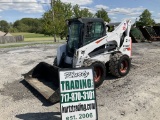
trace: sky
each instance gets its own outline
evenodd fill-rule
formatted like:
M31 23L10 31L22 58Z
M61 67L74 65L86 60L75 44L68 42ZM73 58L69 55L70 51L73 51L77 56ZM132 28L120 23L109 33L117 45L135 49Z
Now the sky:
M94 13L98 10L102 8L105 9L108 13L108 14L112 21L110 22L119 22L123 20L124 19L131 19L133 24L137 18L138 19L139 19L139 15L146 9L147 9L152 13L152 17L155 21L160 23L160 0L61 0L61 1L66 3L70 3L73 5L77 4L80 5L81 9L86 8L88 8L90 12ZM12 22L12 23L23 18L41 18L44 13L45 12L50 9L50 1L52 0L0 0L0 20L5 20L8 22Z

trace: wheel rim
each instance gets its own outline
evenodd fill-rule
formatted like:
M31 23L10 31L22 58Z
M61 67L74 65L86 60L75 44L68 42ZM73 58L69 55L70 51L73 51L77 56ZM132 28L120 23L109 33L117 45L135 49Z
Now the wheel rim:
M126 73L128 68L128 61L127 60L123 60L120 65L120 72L122 73Z
M94 70L95 74L94 81L96 82L100 81L100 79L102 75L102 71L100 67L95 67Z

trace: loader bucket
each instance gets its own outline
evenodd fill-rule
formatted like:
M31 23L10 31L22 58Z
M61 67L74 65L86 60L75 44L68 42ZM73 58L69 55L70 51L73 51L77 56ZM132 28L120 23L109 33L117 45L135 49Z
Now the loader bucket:
M54 103L59 102L60 98L59 87L59 77L58 73L59 67L50 65L44 62L39 63L36 67L35 67L27 73L25 74L23 74L25 81L26 81L34 88L40 93L48 100L52 103Z

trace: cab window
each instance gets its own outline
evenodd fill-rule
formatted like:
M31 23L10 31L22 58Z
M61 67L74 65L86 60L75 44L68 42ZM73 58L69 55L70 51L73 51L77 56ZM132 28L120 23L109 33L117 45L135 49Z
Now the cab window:
M84 41L84 44L87 44L92 42L104 36L104 30L105 32L104 28L104 24L100 22L90 22L87 24L85 37Z

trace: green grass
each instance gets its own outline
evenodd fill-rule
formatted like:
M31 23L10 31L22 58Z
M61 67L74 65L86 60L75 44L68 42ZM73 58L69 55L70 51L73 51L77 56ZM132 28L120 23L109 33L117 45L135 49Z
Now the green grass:
M0 48L7 48L18 47L31 46L42 44L57 44L59 43L51 42L46 42L42 43L39 43L27 44L28 43L24 44L16 44L10 45L0 46Z
M50 36L46 36L43 34L30 33L24 32L21 32L17 33L10 33L15 36L18 35L22 35L26 38L34 38L44 37L48 37L52 38Z
M42 37L40 38L24 38L24 42L30 42L43 41L52 41L54 39L52 38L46 37Z
M51 41L55 39L51 36L46 36L43 34L30 33L24 32L21 32L17 33L10 33L15 36L18 35L23 35L24 37L24 42L30 42L43 41ZM57 39L59 39L58 37Z
M50 36L45 36L42 34L28 33L22 32L20 33L11 33L13 36L22 35L24 36L24 41L22 42L12 43L8 43L4 45L0 45L0 48L6 48L15 47L19 47L28 46L28 45L30 46L40 44L56 44L60 42L58 42L59 38L57 38L57 42L56 43L52 41L54 41L54 38Z

